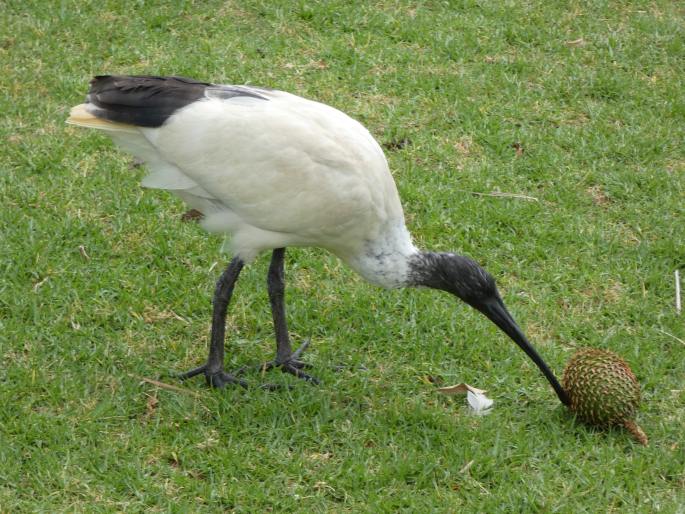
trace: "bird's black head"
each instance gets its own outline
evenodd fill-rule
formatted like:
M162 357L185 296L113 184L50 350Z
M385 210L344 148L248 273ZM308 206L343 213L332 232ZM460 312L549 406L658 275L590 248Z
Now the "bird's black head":
M449 292L480 311L483 304L499 299L499 294L493 277L481 266L467 257L451 253L439 253L425 252L418 255L411 264L411 275L414 285L424 286Z
M440 253L424 252L415 256L410 262L410 280L412 285L429 287L451 293L482 313L512 339L536 364L551 384L562 403L569 404L569 398L550 369L529 342L505 306L496 286L494 279L486 270L474 261L466 257L450 253Z

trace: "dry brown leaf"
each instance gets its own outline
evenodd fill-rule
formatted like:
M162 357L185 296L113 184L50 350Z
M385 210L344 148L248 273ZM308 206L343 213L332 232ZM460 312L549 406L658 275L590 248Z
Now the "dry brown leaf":
M465 394L469 391L475 394L482 394L486 393L486 390L479 389L465 383L460 383L460 384L439 388L436 390L439 392L450 395L459 394Z

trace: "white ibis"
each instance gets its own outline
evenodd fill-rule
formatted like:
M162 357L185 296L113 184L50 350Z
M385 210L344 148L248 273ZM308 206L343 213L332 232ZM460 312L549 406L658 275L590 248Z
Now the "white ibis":
M92 80L86 102L73 108L67 123L102 130L127 151L148 163L151 172L141 181L144 186L172 191L204 216L202 224L207 231L229 235L233 257L217 283L213 301L213 314L207 363L182 375L185 379L203 373L209 385L219 388L230 383L246 384L224 370L224 339L227 308L241 269L263 251L273 251L267 281L277 343L276 358L268 364L303 378L317 381L303 371L299 358L304 346L293 352L286 327L283 277L285 248L289 246L316 246L329 250L371 283L388 288L424 286L451 293L485 315L506 334L535 362L564 404L568 404L568 395L508 312L490 274L472 260L456 254L421 251L415 247L407 230L398 192L381 147L361 124L333 107L281 91L249 86L219 85L178 77L136 76L97 76Z

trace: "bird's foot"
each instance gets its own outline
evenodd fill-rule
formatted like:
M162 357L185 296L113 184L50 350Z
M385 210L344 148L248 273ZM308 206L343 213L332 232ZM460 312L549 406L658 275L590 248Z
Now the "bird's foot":
M274 368L280 368L282 372L291 374L296 377L302 379L317 386L320 382L317 378L303 371L303 369L311 367L311 365L300 360L299 358L309 345L310 341L308 338L302 343L298 349L291 353L288 357L280 359L278 358L261 364L257 367L257 371L261 372L265 372Z
M215 371L209 371L207 363L178 376L181 380L185 380L200 374L204 374L208 385L214 388L223 388L229 384L237 384L244 388L248 387L248 383L239 378L220 369Z
M302 367L309 366L299 361L293 360L289 360L276 366L280 367L282 372L291 374L298 378L302 379L315 385L321 384L320 383L319 379L302 371Z

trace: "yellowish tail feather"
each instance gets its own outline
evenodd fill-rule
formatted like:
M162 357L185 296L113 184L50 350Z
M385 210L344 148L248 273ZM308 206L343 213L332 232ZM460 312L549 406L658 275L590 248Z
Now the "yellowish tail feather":
M137 126L115 122L99 118L90 113L86 108L86 104L81 104L72 108L66 123L84 127L108 131L138 133Z

